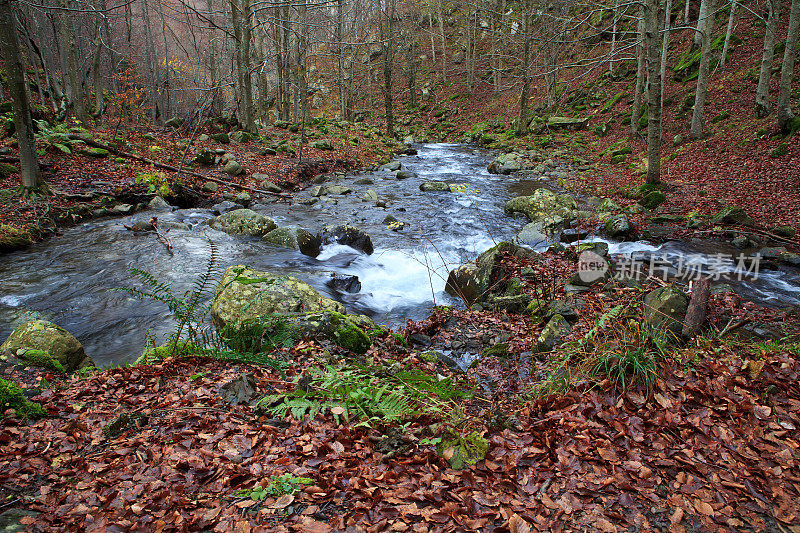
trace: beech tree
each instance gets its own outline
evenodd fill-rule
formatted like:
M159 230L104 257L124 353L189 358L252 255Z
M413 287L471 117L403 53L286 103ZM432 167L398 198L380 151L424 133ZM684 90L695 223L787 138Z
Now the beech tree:
M759 78L756 96L756 115L761 118L766 116L770 113L769 90L770 81L772 74L772 67L778 20L780 15L780 10L781 0L767 0L768 9L769 9L762 52L762 55Z
M692 138L698 138L702 135L703 129L703 117L708 85L711 56L712 51L711 46L714 27L714 19L713 12L714 0L706 0L709 6L709 10L712 14L704 26L704 32L702 40L701 53L694 106L690 133Z
M20 172L22 187L28 190L41 188L43 182L37 158L33 125L30 112L30 105L26 88L25 76L20 56L20 52L10 0L0 0L0 40L2 44L2 51L8 78L9 93L12 103L13 116L19 148Z
M648 184L657 184L661 182L660 171L661 143L661 73L660 62L662 50L660 32L661 27L659 14L661 6L659 0L647 0L644 13L645 25L645 42L647 54L647 71L649 84L648 93L648 119L647 148L648 164L646 180Z
M790 96L798 45L798 33L800 33L800 0L793 0L791 5L786 44L782 64L779 94L777 104L777 117L778 125L781 130L786 130L789 122L794 116L790 107Z

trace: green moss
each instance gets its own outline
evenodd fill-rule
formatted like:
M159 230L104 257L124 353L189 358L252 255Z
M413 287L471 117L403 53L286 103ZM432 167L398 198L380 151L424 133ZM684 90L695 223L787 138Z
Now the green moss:
M20 357L22 359L30 365L62 373L65 373L65 369L61 363L53 358L46 351L35 349L31 349L24 352Z
M712 121L713 123L717 123L727 119L731 116L730 112L726 110L713 118Z
M134 363L134 365L148 365L157 363L171 356L180 357L194 354L198 352L198 347L189 342L179 342L176 347L174 343L170 343L160 346L146 348L140 356Z
M484 357L488 356L505 357L509 354L508 348L509 348L507 343L499 343L484 349L483 354Z
M784 142L777 146L770 154L770 158L776 159L782 157L788 153L788 143Z
M603 113L608 111L614 107L623 97L626 94L623 92L619 92L613 97L604 104L601 110Z
M369 349L371 342L369 336L354 324L348 320L346 316L336 312L330 311L326 313L330 318L334 329L332 335L332 340L339 346L345 349L358 354L363 354Z
M18 172L17 167L13 165L5 163L0 163L0 177L7 177L13 174Z
M24 419L35 419L47 416L47 412L40 404L30 401L25 397L21 388L15 384L0 377L0 417L5 417L5 412L9 409L14 409L17 417Z
M477 432L473 432L465 436L458 434L443 439L437 446L437 451L440 456L447 458L451 468L458 470L468 466L473 466L485 458L488 448L488 441L482 437Z
M0 252L7 252L26 247L33 243L33 240L31 236L27 231L19 229L9 225L4 224L0 224Z

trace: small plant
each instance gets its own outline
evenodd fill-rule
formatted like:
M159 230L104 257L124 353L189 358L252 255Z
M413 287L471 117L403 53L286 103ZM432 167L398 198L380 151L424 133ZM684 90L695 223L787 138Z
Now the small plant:
M169 196L171 192L166 176L163 172L157 171L150 172L143 172L138 175L135 180L135 183L140 184L146 184L148 188L148 193L156 193L162 196Z
M630 386L638 383L649 389L654 385L657 377L658 369L656 354L642 347L625 346L619 354L614 352L600 354L595 358L591 368L593 374L603 374L607 376L619 386L624 392Z
M314 480L306 477L297 477L290 473L286 473L279 475L273 475L269 484L265 487L257 484L253 489L245 489L234 493L234 497L247 498L257 501L261 501L265 499L269 496L281 496L294 494L300 490L302 486L313 485Z

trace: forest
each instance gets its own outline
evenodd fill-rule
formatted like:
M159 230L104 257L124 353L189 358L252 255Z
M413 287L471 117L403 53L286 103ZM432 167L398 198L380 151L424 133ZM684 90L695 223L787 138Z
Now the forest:
M800 81L800 0L0 0L0 528L4 531L509 531L800 532Z

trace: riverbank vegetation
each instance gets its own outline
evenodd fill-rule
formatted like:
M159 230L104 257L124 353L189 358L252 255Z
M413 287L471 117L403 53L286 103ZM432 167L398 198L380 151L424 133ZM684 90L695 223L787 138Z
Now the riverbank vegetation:
M445 290L464 305L432 307L429 317L393 331L351 312L301 279L236 265L220 272L213 243L206 271L185 294L139 264L127 294L163 303L177 327L163 338L150 337L134 365L97 368L71 333L42 318L20 325L0 348L0 524L32 530L261 531L794 531L800 529L800 376L797 309L765 308L743 299L707 265L686 285L650 269L623 276L603 243L575 243L592 233L616 240L716 239L756 254L772 270L797 268L800 219L797 68L798 1L600 3L476 2L277 3L263 8L244 0L191 5L163 2L12 5L0 0L0 33L4 49L0 88L0 255L13 262L14 252L90 219L199 206L217 209L208 226L235 236L257 238L314 258L325 244L340 243L371 255L374 246L366 232L338 221L317 233L285 227L248 207L312 202L353 192L336 180L353 170L381 168L399 180L417 178L394 159L427 142L461 142L486 150L489 173L540 180L547 186L505 203L506 214L526 217L526 238L500 243L451 271ZM173 254L169 236L155 217L135 220L125 229L154 236ZM438 181L419 185L429 194L455 194L463 185ZM373 190L362 199L378 210L388 206ZM586 278L587 263L606 269Z

